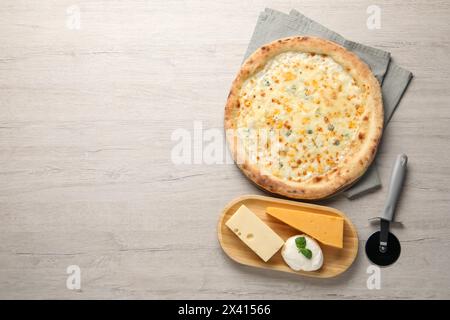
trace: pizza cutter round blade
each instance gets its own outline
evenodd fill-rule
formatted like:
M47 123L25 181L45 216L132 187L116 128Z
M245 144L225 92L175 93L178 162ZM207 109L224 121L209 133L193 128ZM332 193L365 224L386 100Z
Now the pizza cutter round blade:
M389 232L388 237L387 244L385 252L380 251L380 231L377 231L369 237L366 243L365 248L366 254L370 261L375 264L381 266L387 266L392 264L397 261L400 255L401 251L401 246L399 241L395 235Z
M389 225L394 219L395 208L402 188L406 172L407 156L401 153L397 158L392 171L388 195L383 214L380 218L380 231L376 232L370 236L366 243L365 250L367 256L371 262L380 266L386 266L395 262L400 255L401 249L400 243L396 236L389 232Z

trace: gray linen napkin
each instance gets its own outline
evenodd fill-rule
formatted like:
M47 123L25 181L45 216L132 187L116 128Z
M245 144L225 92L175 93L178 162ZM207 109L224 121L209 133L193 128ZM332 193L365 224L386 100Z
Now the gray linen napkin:
M385 116L385 124L388 123L412 77L412 73L396 65L391 59L390 53L382 50L366 46L362 44L347 40L340 35L330 30L318 23L308 18L295 10L292 10L289 15L272 9L267 8L259 16L252 38L245 54L245 59L258 48L267 43L280 38L297 35L307 35L316 36L328 39L339 44L358 55L361 59L369 65L377 79L382 83L382 91ZM373 164L359 181L343 193L350 199L352 199L376 189L381 186L381 182L379 178L378 172L375 164Z

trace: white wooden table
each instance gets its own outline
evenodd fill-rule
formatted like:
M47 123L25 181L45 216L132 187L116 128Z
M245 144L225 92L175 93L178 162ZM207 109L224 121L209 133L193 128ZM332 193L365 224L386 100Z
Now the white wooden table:
M240 1L177 1L173 0L137 1L30 1L2 0L0 8L0 298L251 298L298 299L325 298L450 298L450 105L450 23L450 2L420 0L407 4L402 1ZM347 213L357 227L360 235L360 253L352 268L340 277L329 280L311 279L239 266L225 256L216 240L216 224L221 208L234 198L247 193L264 194L248 182L234 165L175 165L171 160L171 133L180 127L193 131L194 121L202 121L204 129L222 128L224 102L253 30L258 15L266 6L287 12L293 7L351 39L390 51L398 63L414 73L415 78L388 128L378 156L379 167L384 186L381 190L353 201L338 198L326 203ZM365 240L375 229L367 220L382 210L392 163L398 152L409 154L409 172L397 214L405 226L394 231L402 243L402 256L395 265L381 270L381 289L369 290L366 284L368 261L363 251ZM66 267L77 264L81 269L81 290L67 290ZM373 3L381 7L381 30L368 30L366 8ZM73 19L80 12L80 30Z

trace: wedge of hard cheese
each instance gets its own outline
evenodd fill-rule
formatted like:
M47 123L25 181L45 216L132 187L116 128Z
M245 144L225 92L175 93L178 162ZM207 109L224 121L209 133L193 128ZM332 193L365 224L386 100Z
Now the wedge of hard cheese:
M309 235L324 244L338 248L343 248L343 243L344 219L341 217L322 214L312 213L304 211L285 209L273 207L267 207L266 212L270 215L279 220L292 227Z
M243 204L226 223L226 226L230 229L251 249L264 261L267 262L284 244L284 240L279 236L256 215Z

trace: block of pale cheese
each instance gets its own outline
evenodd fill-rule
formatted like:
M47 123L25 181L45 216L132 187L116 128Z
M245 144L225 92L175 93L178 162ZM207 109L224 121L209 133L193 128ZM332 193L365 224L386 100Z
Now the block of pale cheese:
M250 210L243 204L226 223L226 226L230 229L252 250L263 260L266 262L283 246L284 242L282 238L278 236L275 232Z
M268 214L290 226L300 231L305 233L326 245L327 245L339 248L343 248L344 219L342 217L296 210L272 207L268 207L266 211Z

